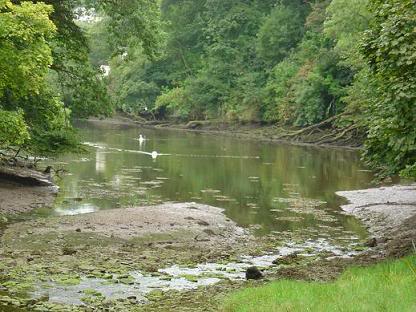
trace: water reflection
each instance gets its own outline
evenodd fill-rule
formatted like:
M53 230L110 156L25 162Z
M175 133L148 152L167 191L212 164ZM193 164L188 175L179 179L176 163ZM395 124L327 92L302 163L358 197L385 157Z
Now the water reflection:
M100 210L99 209L98 207L88 203L85 204L75 204L61 207L57 207L55 210L56 214L61 216L70 215L76 215L90 213Z
M137 128L84 122L79 124L80 131L88 145L91 155L84 155L78 158L67 157L58 161L68 163L67 168L72 175L65 176L61 183L61 192L55 212L83 210L87 203L96 209L105 209L157 203L165 201L195 201L225 208L227 216L243 226L257 225L260 235L273 231L310 231L311 235L336 235L346 230L356 233L363 230L355 220L340 213L339 200L335 195L336 190L348 190L367 187L373 176L361 164L358 153L354 151L291 146L240 140L234 138L159 130L139 129L145 139L140 145ZM67 198L81 197L84 201L67 203ZM154 160L151 156L153 151L159 152Z
M99 148L97 148L96 153L96 172L105 172L106 168L106 152Z

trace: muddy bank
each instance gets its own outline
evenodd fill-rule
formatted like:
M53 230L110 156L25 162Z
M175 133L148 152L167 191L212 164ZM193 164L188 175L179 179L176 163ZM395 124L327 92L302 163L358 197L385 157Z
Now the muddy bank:
M56 197L56 192L52 187L27 186L16 183L3 180L0 179L0 214L12 214L25 213L37 208L46 207L51 207L53 204Z
M51 207L53 204L58 190L51 181L48 175L42 173L37 171L18 167L0 167L0 213L5 215L12 214L23 213L28 212L36 208L45 207Z
M304 267L305 263L315 262L322 258L348 256L352 250L346 246L334 246L324 239L314 241L299 237L297 243L292 234L289 243L287 236L271 234L263 238L253 237L248 230L239 227L225 216L222 209L193 203L172 204L168 203L161 205L109 210L83 215L47 218L12 224L6 230L0 241L0 276L0 304L25 306L29 311L90 311L93 307L100 311L108 307L120 311L201 311L201 307L206 307L206 311L214 311L220 297L230 290L243 285L246 268L255 265L266 270L266 276L273 277L272 270L293 265ZM288 262L286 257L295 252L300 254L295 260ZM7 296L1 296L2 288L7 290Z
M30 222L13 226L7 231L12 233L15 228L21 230L27 228L34 235L47 235L53 232L60 233L82 233L86 235L92 234L114 239L129 240L133 239L154 240L160 245L168 245L172 247L176 244L184 244L191 248L193 244L200 247L232 250L234 246L245 243L249 238L248 232L239 227L224 215L222 209L210 206L193 203L168 203L156 206L149 206L107 210L81 215L51 218L46 221L39 221L41 226L35 226Z
M133 306L148 300L159 302L161 295L160 289L183 290L191 289L222 281L213 272L197 278L189 275L186 271L182 272L179 266L192 267L193 264L228 261L250 250L255 250L254 238L246 231L224 216L222 209L193 203L184 203L110 210L90 214L64 217L54 217L12 224L5 231L0 242L0 271L3 281L0 278L0 301L9 304L8 300L13 299L17 305L26 306L31 311L83 311L95 306L101 310L107 305L122 311L130 311ZM1 288L8 290L8 296L1 297ZM172 267L173 272L161 270Z
M126 127L137 126L138 123L143 122L140 120L135 120L132 118L127 117L119 115L117 115L112 118L107 118L103 119L95 118L92 117L87 119L89 123L90 122L98 126L103 125L112 125L116 127Z
M347 137L341 136L337 136L337 132L328 127L312 129L288 129L273 125L267 125L259 123L248 123L244 124L238 123L230 123L218 121L194 121L184 124L179 124L170 122L158 121L152 121L144 122L131 120L140 127L148 128L165 129L175 131L183 131L208 134L228 136L243 139L262 141L266 142L290 144L309 146L336 147L352 149L360 149L364 140L364 135L361 133L349 133ZM117 118L111 121L116 122Z
M410 252L413 248L413 242L416 242L416 185L401 186L385 187L372 189L346 192L337 192L337 195L345 197L350 203L342 206L342 208L346 213L354 215L361 220L367 227L372 237L368 244L369 246L374 248L373 252L380 254L381 257L393 257L402 256Z
M316 146L355 149L360 149L365 138L364 134L359 132L353 133L347 133L347 136L339 136L339 130L333 129L326 124L319 126L301 129L291 129L278 126L259 123L237 123L214 120L191 121L186 123L178 123L169 121L157 120L146 120L138 116L128 115L117 115L112 118L102 119L89 118L88 121L98 125L112 125L115 127L124 127L135 126L152 129L162 129L176 131L181 131L233 137L243 139L267 142L289 144L308 146Z
M55 186L51 179L50 175L42 172L24 167L18 166L0 166L0 178L7 181L14 182L24 185L31 186Z

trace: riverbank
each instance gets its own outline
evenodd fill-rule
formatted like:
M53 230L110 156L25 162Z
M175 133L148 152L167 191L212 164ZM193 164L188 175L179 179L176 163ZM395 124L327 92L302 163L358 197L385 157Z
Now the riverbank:
M337 195L344 197L350 202L340 207L347 213L354 215L365 224L371 236L371 240L367 243L373 248L373 252L383 257L399 257L407 254L412 251L416 242L416 184L410 185L385 187L363 190L343 192L337 192Z
M260 311L264 312L303 311L320 311L324 312L341 311L388 311L395 312L414 311L416 306L416 256L412 255L400 260L388 261L372 266L364 268L353 267L346 270L336 281L331 283L294 281L286 280L275 282L261 287L244 289L226 298L220 310L224 312L241 312Z
M195 291L199 288L227 281L227 274L241 275L235 270L226 271L220 269L220 264L228 262L242 254L259 253L264 247L257 244L249 232L239 227L224 215L222 209L194 203L168 204L109 210L84 215L44 218L9 225L1 238L0 261L0 270L2 277L0 284L0 304L18 307L30 311L87 311L92 308L101 309L108 307L121 311L129 311L153 308L157 311L169 311L164 306L169 297ZM199 263L212 263L212 267L208 266L205 270L196 275L188 270ZM191 298L187 304L195 305ZM7 295L1 293L2 289L7 290Z
M175 131L181 131L197 133L202 133L210 135L219 135L233 137L243 139L277 143L292 144L303 146L316 146L355 149L360 149L364 141L365 135L356 129L352 132L341 129L334 129L325 123L299 129L283 127L258 123L234 123L214 120L194 121L183 123L179 123L167 121L149 121L133 116L128 116L120 115L103 121L92 118L88 121L97 122L103 122L109 124L124 126L133 125L140 127L152 129L163 129Z
M134 311L200 311L202 306L208 311L220 311L224 296L232 291L247 286L243 281L245 268L257 262L260 267L266 265L265 279L248 284L252 286L276 279L288 279L318 281L334 280L349 266L359 264L370 265L389 257L396 257L410 251L411 241L415 240L416 186L412 185L339 193L351 201L342 207L348 213L352 213L364 221L376 243L372 242L354 257L344 256L319 247L320 252L312 253L310 247L284 247L278 239L274 240L269 236L259 240L224 216L222 209L193 203L169 204L110 210L77 216L53 217L13 224L8 227L1 239L0 268L4 281L0 285L9 292L7 296L0 296L0 302L11 305L26 307L32 311L86 311L91 307L100 308L109 307ZM275 256L266 250L285 250L285 254ZM33 294L28 298L18 296L26 291ZM240 256L249 254L254 256L248 261Z
M30 212L31 210L42 207L51 207L56 197L58 190L56 186L51 181L49 175L33 170L21 167L10 167L0 166L0 215L10 215Z
M415 297L416 263L415 248L416 236L416 185L386 187L336 193L347 199L349 203L341 206L344 211L357 217L365 224L371 236L366 245L370 249L353 259L326 262L326 269L333 273L320 278L318 272L322 272L325 261L312 264L304 269L298 267L286 269L277 272L276 279L283 280L255 288L247 288L228 295L225 299L220 310L229 312L250 311L288 311L302 311L309 310L330 311L342 309L347 306L353 311L376 310L388 308L389 311L413 311L416 305ZM319 283L306 283L302 280L313 281L319 280ZM365 266L364 268L349 268L356 265ZM322 280L332 281L322 285ZM405 257L395 261L390 260Z

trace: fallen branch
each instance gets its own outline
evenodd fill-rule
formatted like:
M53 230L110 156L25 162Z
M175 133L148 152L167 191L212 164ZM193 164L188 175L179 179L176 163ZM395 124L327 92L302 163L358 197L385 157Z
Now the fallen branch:
M209 125L211 124L211 121L203 120L197 120L193 121L189 121L187 125L185 127L188 129L194 129Z
M340 117L347 114L346 112L339 114L331 117L317 124L313 125L310 126L294 132L292 133L284 134L276 138L280 139L285 138L290 138L298 136L313 130L317 129L330 123L334 121Z
M317 144L327 144L335 142L339 140L345 136L348 132L358 129L358 127L357 125L353 125L345 129L338 135L337 136L326 140L321 138L319 141L315 142Z

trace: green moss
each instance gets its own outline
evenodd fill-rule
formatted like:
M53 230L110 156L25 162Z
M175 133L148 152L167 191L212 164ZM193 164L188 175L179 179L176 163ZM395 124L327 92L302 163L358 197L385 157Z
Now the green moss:
M84 291L83 289L83 293L86 295L93 296L101 296L103 295L99 292L93 289L86 289Z
M72 276L70 275L63 275L59 276L56 276L50 279L55 282L59 285L66 286L72 286L79 285L81 281L81 277L77 275Z
M193 275L185 274L179 276L181 277L187 280L187 281L194 282L194 283L198 282L198 277Z

